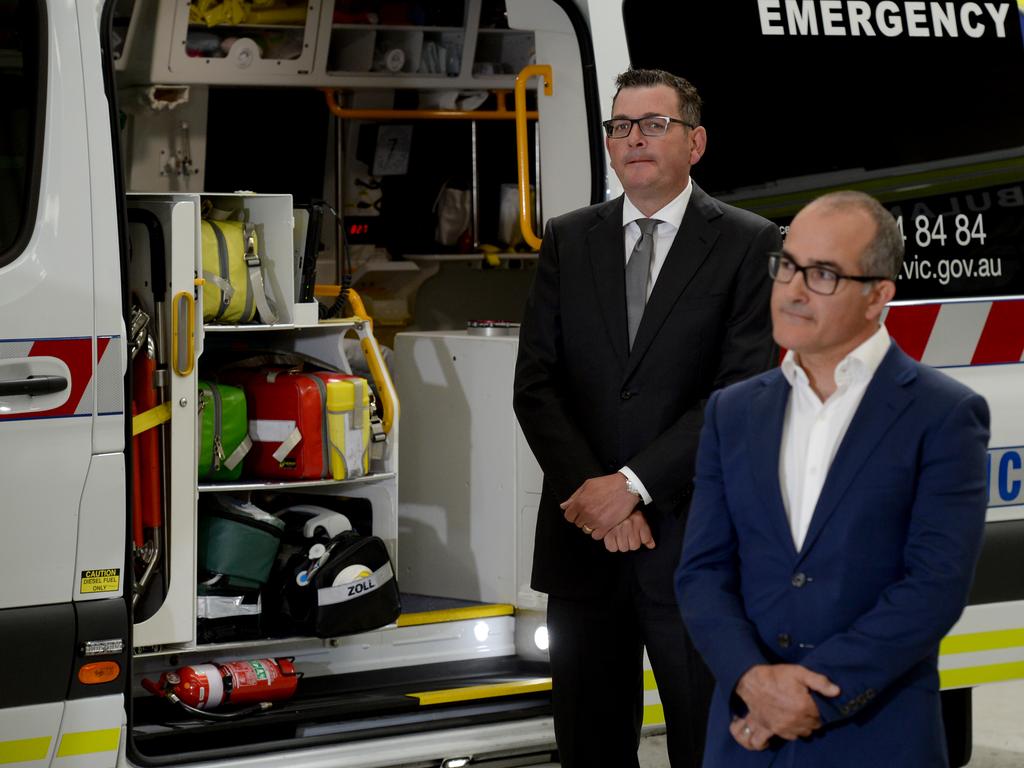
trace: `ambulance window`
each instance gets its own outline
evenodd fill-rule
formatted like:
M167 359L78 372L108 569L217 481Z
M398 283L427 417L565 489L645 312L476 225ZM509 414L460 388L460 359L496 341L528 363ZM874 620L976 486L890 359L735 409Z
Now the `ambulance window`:
M632 66L665 68L692 80L705 99L704 120L709 136L707 153L692 174L706 191L786 225L802 204L829 190L856 187L877 195L898 218L906 239L906 260L897 281L897 300L1024 295L1024 16L1012 0L983 3L883 3L848 0L742 0L738 4L683 0L668 5L648 0L625 0L623 11Z
M42 122L45 109L45 44L44 4L38 0L0 0L0 92L4 107L0 111L0 267L18 256L31 232L38 194Z

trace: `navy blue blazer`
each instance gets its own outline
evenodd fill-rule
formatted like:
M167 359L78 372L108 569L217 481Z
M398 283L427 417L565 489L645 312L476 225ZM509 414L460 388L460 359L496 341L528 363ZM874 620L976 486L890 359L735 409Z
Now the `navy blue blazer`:
M779 368L715 393L708 402L698 453L694 495L675 589L688 630L716 678L704 764L706 768L868 766L933 768L947 765L939 699L938 646L965 606L982 537L986 506L986 455L990 416L984 399L968 388L906 356L894 342L870 383L830 467L802 549L796 551L780 491L779 451L790 387ZM737 681L752 666L766 663L798 663L831 679L842 691L834 700L814 694L824 725L809 738L788 742L776 737L764 753L749 752L735 743L728 729L732 716L745 714L744 704L734 692Z

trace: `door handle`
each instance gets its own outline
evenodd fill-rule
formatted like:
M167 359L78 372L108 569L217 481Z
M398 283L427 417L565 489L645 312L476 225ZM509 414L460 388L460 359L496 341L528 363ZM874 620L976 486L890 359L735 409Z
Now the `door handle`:
M0 396L12 396L25 395L34 396L52 394L65 390L68 386L68 380L65 376L47 375L33 376L23 379L0 381Z

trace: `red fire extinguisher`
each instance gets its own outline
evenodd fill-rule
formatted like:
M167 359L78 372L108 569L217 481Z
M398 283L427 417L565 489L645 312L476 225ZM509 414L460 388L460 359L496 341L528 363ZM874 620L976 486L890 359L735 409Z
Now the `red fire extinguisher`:
M166 698L192 713L215 718L232 717L270 708L272 702L287 700L295 694L301 673L296 672L292 658L265 658L219 664L210 663L183 667L176 671L164 673L157 684L145 678L141 685L150 692ZM252 706L227 714L216 713L208 711L225 704Z

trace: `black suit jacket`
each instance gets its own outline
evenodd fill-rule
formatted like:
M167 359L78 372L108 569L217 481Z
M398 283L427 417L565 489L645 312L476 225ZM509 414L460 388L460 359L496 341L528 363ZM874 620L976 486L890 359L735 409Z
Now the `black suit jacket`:
M564 598L605 594L626 568L635 568L643 589L654 598L674 604L673 573L679 559L704 404L712 391L765 370L775 362L768 303L770 292L766 252L781 247L779 229L768 220L717 201L695 185L679 230L649 298L633 348L629 350L626 312L622 197L549 220L520 333L513 408L544 475L535 542L532 587ZM656 549L611 554L564 519L560 505L588 478L615 472L627 464L640 478L654 501L643 511L652 528Z

